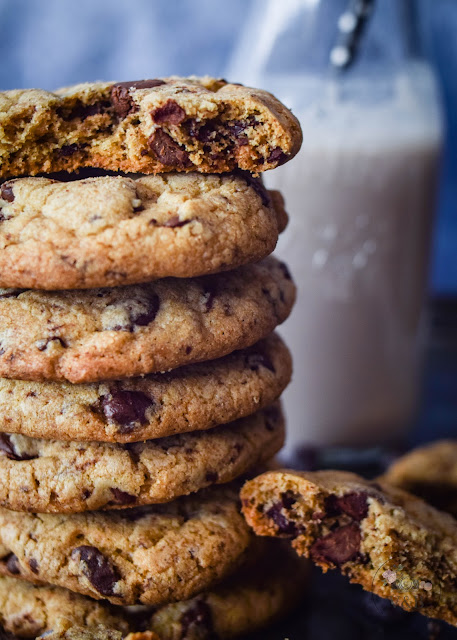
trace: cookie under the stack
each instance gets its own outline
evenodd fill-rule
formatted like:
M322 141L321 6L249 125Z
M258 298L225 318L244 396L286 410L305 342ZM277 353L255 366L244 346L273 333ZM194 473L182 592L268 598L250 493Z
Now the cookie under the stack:
M38 90L6 92L0 95L0 292L0 576L0 621L7 632L28 638L50 633L50 638L118 640L130 633L129 640L200 640L230 637L262 627L296 603L306 577L306 567L278 546L257 543L240 511L239 490L243 479L250 477L281 449L286 433L279 398L291 377L291 354L274 330L288 317L295 299L295 287L286 265L270 255L287 223L282 195L266 190L258 174L293 158L301 143L300 126L290 112L268 93L208 78L173 79L79 85L53 94ZM124 608L132 605L146 607L139 616ZM77 173L45 175L64 170Z

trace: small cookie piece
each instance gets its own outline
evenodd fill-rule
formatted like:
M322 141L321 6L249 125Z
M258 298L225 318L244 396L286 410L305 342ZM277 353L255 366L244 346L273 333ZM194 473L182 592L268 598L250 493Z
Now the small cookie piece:
M274 250L280 230L287 218L280 193L271 198L260 180L239 171L237 175L166 174L159 176L103 176L65 182L43 178L26 178L10 180L0 188L0 286L53 290L119 286L144 282L171 276L185 278L234 269L239 266L265 258Z
M457 440L441 440L413 450L395 461L387 470L380 480L416 495L440 510L447 511L457 518Z
M73 591L122 605L147 604L157 606L192 597L234 571L241 562L251 539L249 529L239 510L237 486L226 485L222 487L212 488L167 504L110 512L92 512L80 514L29 514L15 512L0 508L0 574L19 577L34 582L44 582L68 588Z
M152 283L119 288L53 292L13 289L0 289L0 377L33 380L67 380L73 383L117 379L177 368L185 364L215 359L239 349L245 348L265 337L288 316L295 298L295 287L285 265L271 257L257 264L245 266L230 272L191 279L164 279Z
M0 92L0 178L65 170L73 171L81 167L93 167L124 172L159 173L174 171L198 171L204 173L221 173L240 168L254 173L272 169L292 158L301 147L302 135L298 120L272 95L264 91L209 78L170 78L114 83L85 83L66 88L54 93L35 89Z
M298 554L310 558L325 571L330 568L337 568L353 582L362 585L364 589L389 600L407 610L417 610L427 616L440 619L457 626L457 599L455 588L457 577L457 522L449 515L439 511L412 495L384 483L370 482L352 473L335 471L297 472L284 470L267 472L246 483L241 492L244 515L256 534L288 538Z
M269 460L284 444L284 421L279 402L262 411L229 424L200 433L188 433L161 439L124 445L120 444L88 442L65 442L30 438L25 436L0 433L0 504L8 509L38 513L72 513L105 509L123 509L134 506L168 502L214 484L225 484L244 474L250 469Z
M249 550L247 564L227 580L190 600L169 604L152 611L147 607L132 611L88 598L59 587L29 584L19 579L0 577L0 620L5 628L20 637L30 638L53 631L57 633L64 633L71 628L83 626L90 632L102 626L118 630L130 640L175 640L179 638L194 640L205 638L229 638L256 630L269 624L292 609L302 596L308 580L309 566L279 543L259 545L257 541Z
M0 431L25 435L32 437L76 441L89 441L125 443L155 439L186 432L201 431L247 416L274 403L290 381L292 366L290 353L278 334L271 335L247 349L235 352L217 360L189 365L164 374L157 374L116 382L73 385L69 383L33 382L0 378Z

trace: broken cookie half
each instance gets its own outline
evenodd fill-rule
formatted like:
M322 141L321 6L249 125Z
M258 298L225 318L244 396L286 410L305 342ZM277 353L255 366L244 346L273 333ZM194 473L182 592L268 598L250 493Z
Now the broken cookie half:
M362 585L364 589L389 600L408 611L418 611L427 616L442 619L457 627L457 522L450 516L437 510L414 496L384 483L370 482L352 473L335 471L301 472L282 470L267 472L246 483L241 492L244 516L258 535L288 538L298 554L310 558L325 571L336 567L353 582Z

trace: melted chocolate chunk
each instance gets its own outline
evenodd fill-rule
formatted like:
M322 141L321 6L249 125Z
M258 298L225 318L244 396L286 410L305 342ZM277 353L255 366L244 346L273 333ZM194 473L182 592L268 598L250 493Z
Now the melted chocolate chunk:
M3 183L0 189L0 194L2 199L10 203L14 201L14 197L13 188L11 184L7 182L6 182L4 183Z
M187 151L171 138L166 132L161 129L157 129L148 139L148 144L150 149L157 159L163 164L170 167L185 168L191 165Z
M40 351L45 351L49 344L53 342L58 342L64 349L68 346L64 339L61 339L63 338L57 336L53 336L48 338L37 341L36 343L37 349Z
M246 356L247 365L253 371L258 371L260 367L264 367L274 373L275 373L275 369L269 357L264 353L251 353Z
M180 619L181 629L180 640L185 640L191 638L203 637L207 640L217 640L217 636L214 630L211 608L203 599L199 599L190 606L182 615Z
M37 575L39 572L39 565L36 559L32 558L28 561L28 563L30 568L32 572L33 573Z
M5 433L0 433L0 451L6 454L6 457L11 460L20 461L24 461L36 459L38 456L36 455L28 454L24 452L18 452L15 448L10 436Z
M120 119L124 119L128 115L137 111L138 111L138 105L134 102L130 92L131 89L140 89L153 88L158 86L165 85L164 81L157 79L149 79L151 80L135 81L131 81L118 83L112 86L110 93L111 103L115 112Z
M16 575L20 574L21 570L19 562L17 556L12 553L2 560L6 565L7 570L11 573L11 574Z
M204 123L199 122L194 119L190 119L187 124L187 129L190 137L195 138L200 142L207 143L212 140L216 141L217 136L216 131L218 121L211 121Z
M57 115L65 121L69 121L77 118L84 120L89 117L105 113L110 107L111 103L107 101L101 101L90 105L84 104L81 102L77 103L70 111L65 111L62 109L58 110Z
M287 266L284 262L279 262L279 266L284 275L284 276L286 279L291 281L293 279L292 278L291 274Z
M154 406L154 400L142 392L118 389L112 389L109 395L101 397L101 404L102 410L106 418L113 421L119 425L121 433L130 433L138 424L145 425L148 421L146 414L147 410Z
M134 300L130 303L122 303L121 306L125 308L128 316L128 323L122 324L117 324L113 326L106 327L107 330L120 331L128 331L133 332L135 327L148 325L155 320L160 307L160 299L158 295L154 293L152 293L149 298L143 297L138 300Z
M110 488L114 498L112 502L113 504L128 505L134 504L136 501L136 496L128 493L117 488Z
M315 562L325 564L332 563L338 566L356 558L360 550L361 536L359 525L354 522L331 532L322 538L319 538L315 541L310 550L310 556Z
M80 560L83 566L83 572L95 589L101 594L106 596L110 596L114 594L114 588L116 584L121 578L119 571L97 548L85 545L74 549L71 555L72 559Z
M336 516L344 513L357 521L363 520L368 515L368 505L367 498L368 496L366 492L352 492L339 497L335 495L328 496L325 502L325 508L327 512L327 516Z
M57 150L57 154L62 157L69 157L73 155L79 151L83 150L86 145L82 145L75 143L71 144L62 146L61 148Z
M272 520L276 527L278 533L286 537L295 537L298 535L299 531L295 522L292 521L287 518L283 511L284 506L282 502L278 502L271 507L265 514Z
M186 113L182 107L174 100L168 99L164 105L155 109L151 113L153 120L156 124L179 125L186 119Z
M274 148L276 149L273 149L268 158L268 162L272 163L273 162L277 162L278 165L282 165L287 159L287 157L285 153L278 147Z

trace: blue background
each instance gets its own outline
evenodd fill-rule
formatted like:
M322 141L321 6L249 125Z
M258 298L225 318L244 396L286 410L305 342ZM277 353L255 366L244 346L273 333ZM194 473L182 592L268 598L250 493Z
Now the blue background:
M0 89L39 87L49 89L89 80L126 80L175 74L223 76L253 0L0 0ZM457 292L457 160L457 0L417 0L423 45L426 55L434 65L440 80L447 121L447 138L438 215L435 233L432 285L434 292Z

